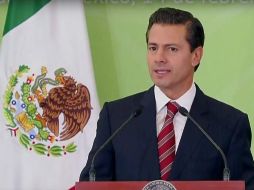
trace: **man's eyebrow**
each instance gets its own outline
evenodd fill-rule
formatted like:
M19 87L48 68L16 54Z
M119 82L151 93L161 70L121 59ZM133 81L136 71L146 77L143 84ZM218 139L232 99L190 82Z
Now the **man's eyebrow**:
M174 43L166 43L168 44L163 44L163 46L180 46L178 44ZM159 45L157 43L153 42L149 42L148 45Z
M149 42L148 45L157 45L157 43L151 42Z

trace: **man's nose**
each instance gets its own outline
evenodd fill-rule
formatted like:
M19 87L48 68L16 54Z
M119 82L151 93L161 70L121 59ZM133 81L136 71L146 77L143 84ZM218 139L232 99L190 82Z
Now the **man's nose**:
M164 50L162 49L158 49L155 56L155 61L158 63L165 63L166 61L166 54Z

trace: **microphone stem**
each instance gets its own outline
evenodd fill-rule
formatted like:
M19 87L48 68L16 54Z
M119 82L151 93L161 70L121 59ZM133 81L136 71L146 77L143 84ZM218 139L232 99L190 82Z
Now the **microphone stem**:
M223 151L222 150L214 141L206 132L194 119L189 115L191 114L187 114L188 116L191 120L209 140L213 145L220 153L223 159L224 165L223 176L223 180L225 181L229 181L230 179L230 171L228 167L226 157Z
M128 119L116 130L114 132L99 148L95 153L92 159L91 166L89 172L89 181L94 182L96 179L96 172L94 166L94 161L97 155L111 140L117 135L120 130L126 126L127 126L127 125L130 121L131 120L138 115L137 114L135 111L134 113L132 113Z
M95 182L96 176L96 172L94 168L94 164L92 164L90 169L89 172L89 181L91 182Z

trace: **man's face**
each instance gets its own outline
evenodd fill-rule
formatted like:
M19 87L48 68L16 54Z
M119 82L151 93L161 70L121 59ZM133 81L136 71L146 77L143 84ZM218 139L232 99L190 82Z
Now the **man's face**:
M148 35L148 43L147 56L149 72L154 84L158 86L167 96L173 99L177 99L179 97L189 89L193 82L194 68L199 63L202 56L202 47L196 48L191 54L190 46L186 39L186 29L185 25L154 24L151 28Z

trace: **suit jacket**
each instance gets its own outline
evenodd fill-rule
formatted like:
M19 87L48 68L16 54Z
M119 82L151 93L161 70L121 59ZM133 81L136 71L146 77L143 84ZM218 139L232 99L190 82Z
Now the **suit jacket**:
M96 180L104 180L102 181L115 180L121 181L128 180L132 181L147 180L153 180L160 179L160 174L157 145L156 120L156 106L153 86L147 91L118 100L109 103L105 103L101 112L97 127L97 134L91 151L88 158L87 164L81 173L80 180L88 180L90 166L92 158L95 152L109 137L130 115L139 105L143 106L142 114L135 118L121 131L115 137L97 156L95 160ZM247 189L254 189L254 168L253 159L250 151L251 139L251 130L248 118L246 114L232 107L207 96L196 86L197 88L195 97L189 114L194 118L222 149L226 156L231 174L231 180L246 180ZM169 180L222 180L224 164L221 155L207 139L188 118L183 132L172 168Z

